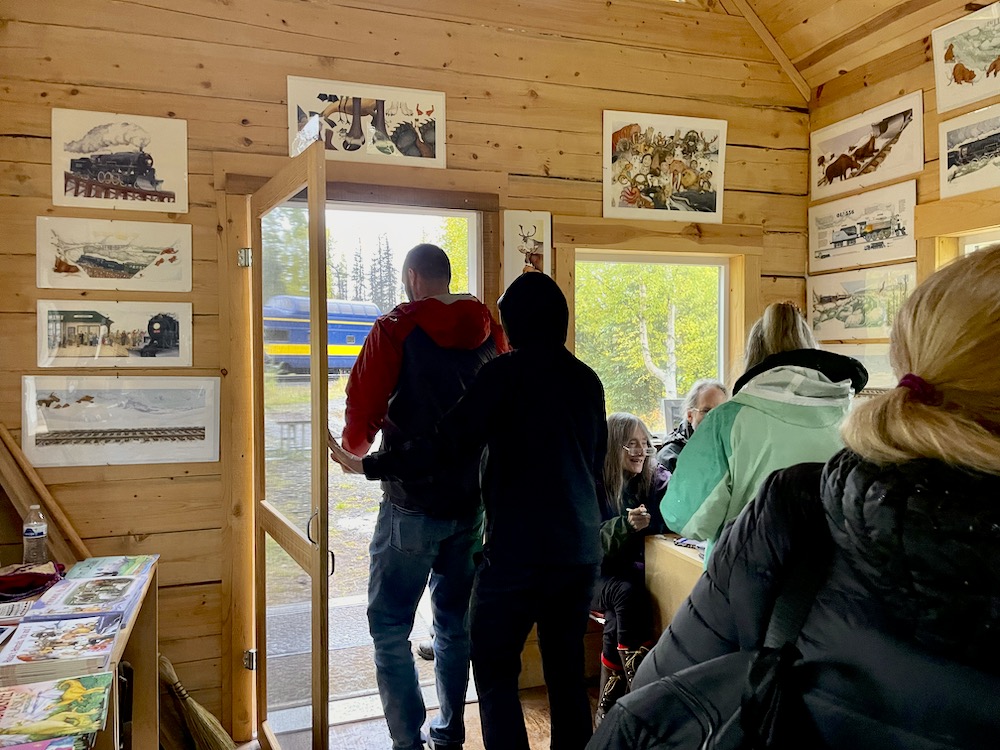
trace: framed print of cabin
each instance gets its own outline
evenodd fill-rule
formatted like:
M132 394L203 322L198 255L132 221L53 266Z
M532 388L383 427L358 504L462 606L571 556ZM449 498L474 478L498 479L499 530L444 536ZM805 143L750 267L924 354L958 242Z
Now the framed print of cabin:
M53 109L51 123L52 161L52 197L54 205L96 208L127 208L131 210L182 213L188 212L187 124L184 120L79 110Z

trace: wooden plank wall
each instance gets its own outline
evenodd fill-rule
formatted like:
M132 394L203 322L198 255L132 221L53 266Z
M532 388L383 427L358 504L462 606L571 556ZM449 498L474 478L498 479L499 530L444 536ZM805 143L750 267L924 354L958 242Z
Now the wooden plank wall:
M194 290L185 296L119 294L118 299L184 299L194 308L194 368L174 374L220 375L220 290L228 281L219 270L220 232L212 174L212 152L286 154L286 75L297 75L446 91L448 99L448 163L451 168L509 174L509 207L591 218L601 217L601 111L615 109L721 118L730 122L724 221L760 228L763 243L761 303L786 298L804 301L807 140L807 106L745 20L737 15L675 8L661 0L552 0L542 3L486 3L467 0L250 0L210 4L200 0L76 0L72 2L4 1L0 26L0 220L5 241L0 246L0 327L6 337L0 361L0 423L20 427L20 377L35 374L35 302L40 297L80 298L85 294L35 289L35 216L109 216L108 212L52 208L50 189L50 109L54 107L121 112L184 119L188 125L191 212L183 215L119 211L116 218L187 223L194 225ZM218 464L45 469L41 475L94 552L160 552L160 643L195 696L228 719L222 698L227 571L223 537L223 484Z
M902 28L892 44L882 45L880 32L876 30L854 42L856 68L839 70L839 76L831 69L828 74L837 76L814 88L811 104L811 129L818 129L916 90L923 90L925 168L917 177L917 201L916 228L918 237L924 238L988 228L1000 225L997 190L986 190L940 201L939 154L939 123L1000 101L1000 96L984 100L938 115L931 38L931 30L970 13L958 0L942 0L923 5L918 14L893 17L906 20L906 28ZM914 179L911 175L898 182Z

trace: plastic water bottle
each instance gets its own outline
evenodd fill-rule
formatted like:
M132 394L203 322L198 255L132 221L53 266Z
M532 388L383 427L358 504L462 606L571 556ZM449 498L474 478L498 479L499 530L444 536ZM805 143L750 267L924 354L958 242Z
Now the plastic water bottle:
M41 564L48 561L47 543L47 522L40 510L40 505L31 505L23 523L23 564Z

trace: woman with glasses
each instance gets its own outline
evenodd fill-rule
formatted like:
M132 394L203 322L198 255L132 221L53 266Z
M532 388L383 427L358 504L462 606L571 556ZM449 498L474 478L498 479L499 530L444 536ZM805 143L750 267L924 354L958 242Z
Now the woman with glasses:
M604 465L606 500L602 508L601 538L603 551L601 574L596 590L594 609L603 613L605 619L601 666L601 695L595 719L598 724L617 699L627 691L637 668L652 643L652 613L644 579L644 537L666 531L658 506L671 474L654 460L655 452L648 429L638 417L625 413L615 413L608 417L608 450Z

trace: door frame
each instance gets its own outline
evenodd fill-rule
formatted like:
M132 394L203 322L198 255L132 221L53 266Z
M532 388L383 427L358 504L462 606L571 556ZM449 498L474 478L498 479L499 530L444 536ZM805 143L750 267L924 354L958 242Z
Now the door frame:
M252 412L245 407L254 399L251 343L245 315L251 304L249 277L236 261L240 249L251 246L253 220L250 196L289 163L289 157L232 153L214 153L213 164L219 239L220 348L223 414L227 415L222 427L223 519L224 548L230 552L228 575L224 576L222 605L226 616L223 626L223 720L237 741L249 741L257 735L257 676L244 666L243 653L257 647L254 568L256 533L253 468L255 444ZM501 257L502 228L499 210L507 201L507 175L503 173L391 166L338 161L327 168L325 201L344 201L478 211L482 215L483 301L495 312L502 278Z

